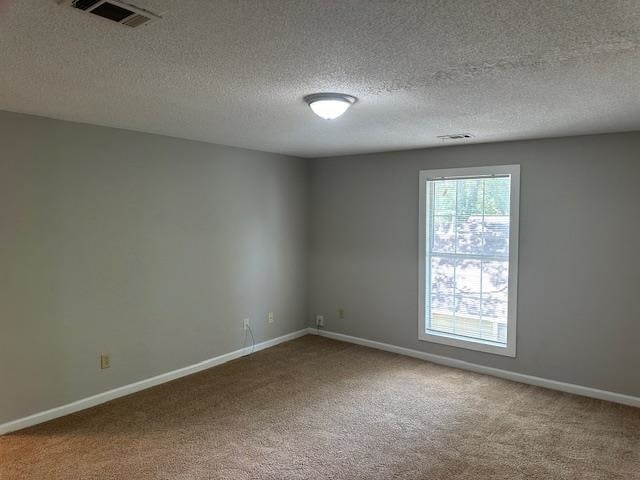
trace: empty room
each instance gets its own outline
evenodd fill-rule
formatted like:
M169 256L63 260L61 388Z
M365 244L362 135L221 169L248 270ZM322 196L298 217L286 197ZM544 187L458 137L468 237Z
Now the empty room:
M640 0L0 0L0 480L391 480L640 480Z

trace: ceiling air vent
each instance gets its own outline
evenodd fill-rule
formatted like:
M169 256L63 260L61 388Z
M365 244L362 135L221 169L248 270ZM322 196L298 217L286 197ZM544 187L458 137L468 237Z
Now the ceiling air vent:
M136 27L148 24L163 17L144 9L135 6L128 3L116 0L59 0L60 4L67 5L79 10L81 10L130 27Z
M443 135L436 137L443 141L447 141L464 140L468 139L473 138L473 135L468 133L458 133L460 134L455 134Z

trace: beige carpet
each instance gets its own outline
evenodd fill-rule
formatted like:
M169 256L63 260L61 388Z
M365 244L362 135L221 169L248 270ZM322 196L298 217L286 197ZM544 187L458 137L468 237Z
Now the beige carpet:
M322 338L308 336L215 368L23 431L0 437L0 480L15 479L461 479L640 479L640 409L578 397L431 364L426 362Z

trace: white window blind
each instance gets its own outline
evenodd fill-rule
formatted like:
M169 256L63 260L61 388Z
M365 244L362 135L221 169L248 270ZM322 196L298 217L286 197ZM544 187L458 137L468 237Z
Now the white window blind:
M421 269L422 280L421 338L428 340L498 353L511 354L515 352L514 335L508 335L511 328L515 329L515 309L510 307L510 302L515 302L515 283L511 277L515 270L511 263L516 257L513 252L518 248L510 243L517 238L517 227L514 223L513 206L518 205L517 192L514 183L519 177L514 166L490 168L421 172L421 222L423 226Z

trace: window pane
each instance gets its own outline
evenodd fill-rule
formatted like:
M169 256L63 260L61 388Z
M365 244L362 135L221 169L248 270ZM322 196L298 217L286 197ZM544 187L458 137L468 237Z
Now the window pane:
M455 309L454 311L456 316L469 319L479 318L481 314L481 306L480 295L463 295L457 294L455 300Z
M454 333L454 296L437 293L431 295L431 314L427 323L429 329L445 333Z
M433 216L448 215L452 215L456 213L456 181L448 180L432 182L433 192Z
M455 223L453 215L445 215L443 216L434 216L433 221L433 240L432 253L455 253Z
M503 294L491 294L483 295L482 299L483 311L483 317L486 319L492 319L497 321L502 320L506 324L507 314L507 297L506 292Z
M457 185L457 212L458 216L478 215L482 215L483 209L483 179L465 179L463 180L453 180Z
M460 294L465 295L480 295L481 293L482 265L480 260L472 259L460 259L457 263L455 285L456 295Z
M454 334L470 337L479 338L482 333L481 305L480 295L457 295L455 303L455 315Z
M457 219L456 230L457 232L456 253L478 254L479 255L483 253L483 232L482 215L474 215L472 216L458 216Z
M508 261L484 261L482 267L482 274L483 294L506 294L508 289Z
M484 245L483 252L485 255L508 256L509 240L509 217L501 216L485 216L483 223L484 234L483 232Z
M455 278L455 267L456 261L448 258L437 257L433 257L431 263L431 289L432 293L439 293L453 296L454 292Z
M433 316L436 317L439 315L453 316L454 310L454 296L441 293L432 293L431 300L431 307Z
M510 203L510 177L500 177L498 178L490 178L484 180L484 215L509 215Z

